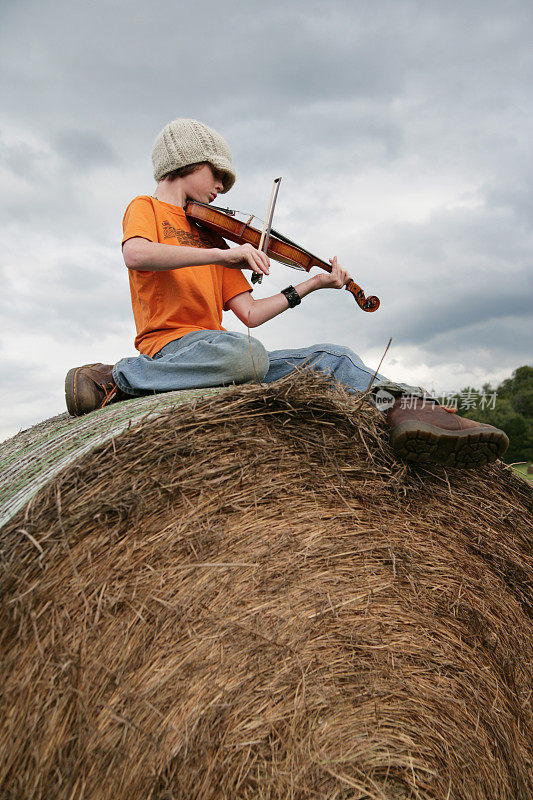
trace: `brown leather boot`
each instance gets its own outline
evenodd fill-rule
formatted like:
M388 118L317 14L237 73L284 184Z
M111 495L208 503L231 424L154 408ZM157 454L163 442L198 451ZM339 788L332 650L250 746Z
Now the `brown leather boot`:
M387 412L387 420L391 428L391 442L393 450L403 459L421 464L434 463L462 468L475 468L496 460L503 455L509 444L508 438L504 432L495 427L458 416L454 411L438 405L434 401L422 398L402 396L396 399L393 405Z
M106 365L99 363L94 363L71 369L67 374L65 382L65 395L68 412L74 416L80 416L114 402L129 398L117 387L112 374L113 365Z

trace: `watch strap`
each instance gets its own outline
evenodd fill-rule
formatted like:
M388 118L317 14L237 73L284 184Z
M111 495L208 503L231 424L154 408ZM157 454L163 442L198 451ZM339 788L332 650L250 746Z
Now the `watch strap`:
M293 308L301 303L301 299L298 293L295 288L291 285L280 291L284 294L289 304L289 308Z

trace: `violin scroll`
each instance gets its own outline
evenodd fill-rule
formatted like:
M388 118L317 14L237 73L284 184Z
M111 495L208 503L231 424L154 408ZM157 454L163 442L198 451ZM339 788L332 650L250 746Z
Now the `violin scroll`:
M376 296L370 296L366 297L363 290L352 279L346 284L345 288L353 295L356 302L363 311L372 312L376 311L380 305L380 299Z

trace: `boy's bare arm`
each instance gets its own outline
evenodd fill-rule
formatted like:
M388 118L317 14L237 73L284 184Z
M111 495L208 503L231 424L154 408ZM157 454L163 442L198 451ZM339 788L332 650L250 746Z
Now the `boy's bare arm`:
M152 242L140 237L133 237L124 242L123 249L123 255L126 266L131 270L152 271L163 271L177 269L189 266L199 266L207 264L220 264L231 268L248 269L259 274L269 274L269 260L265 254L248 244L227 249L215 248L201 248Z
M229 310L233 311L240 320L251 328L258 326L280 314L289 307L287 298L282 293L266 298L254 300L249 292L244 292L231 299L227 305ZM331 260L332 268L331 273L320 273L299 284L295 288L301 298L316 290L324 288L342 288L350 279L348 272L338 264L336 257Z

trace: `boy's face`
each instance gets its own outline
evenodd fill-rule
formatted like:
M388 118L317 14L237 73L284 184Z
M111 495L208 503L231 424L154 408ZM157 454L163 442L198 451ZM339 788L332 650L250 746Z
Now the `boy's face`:
M223 173L215 169L210 164L205 163L194 172L182 178L183 184L187 199L207 204L215 200L219 192L223 190Z

